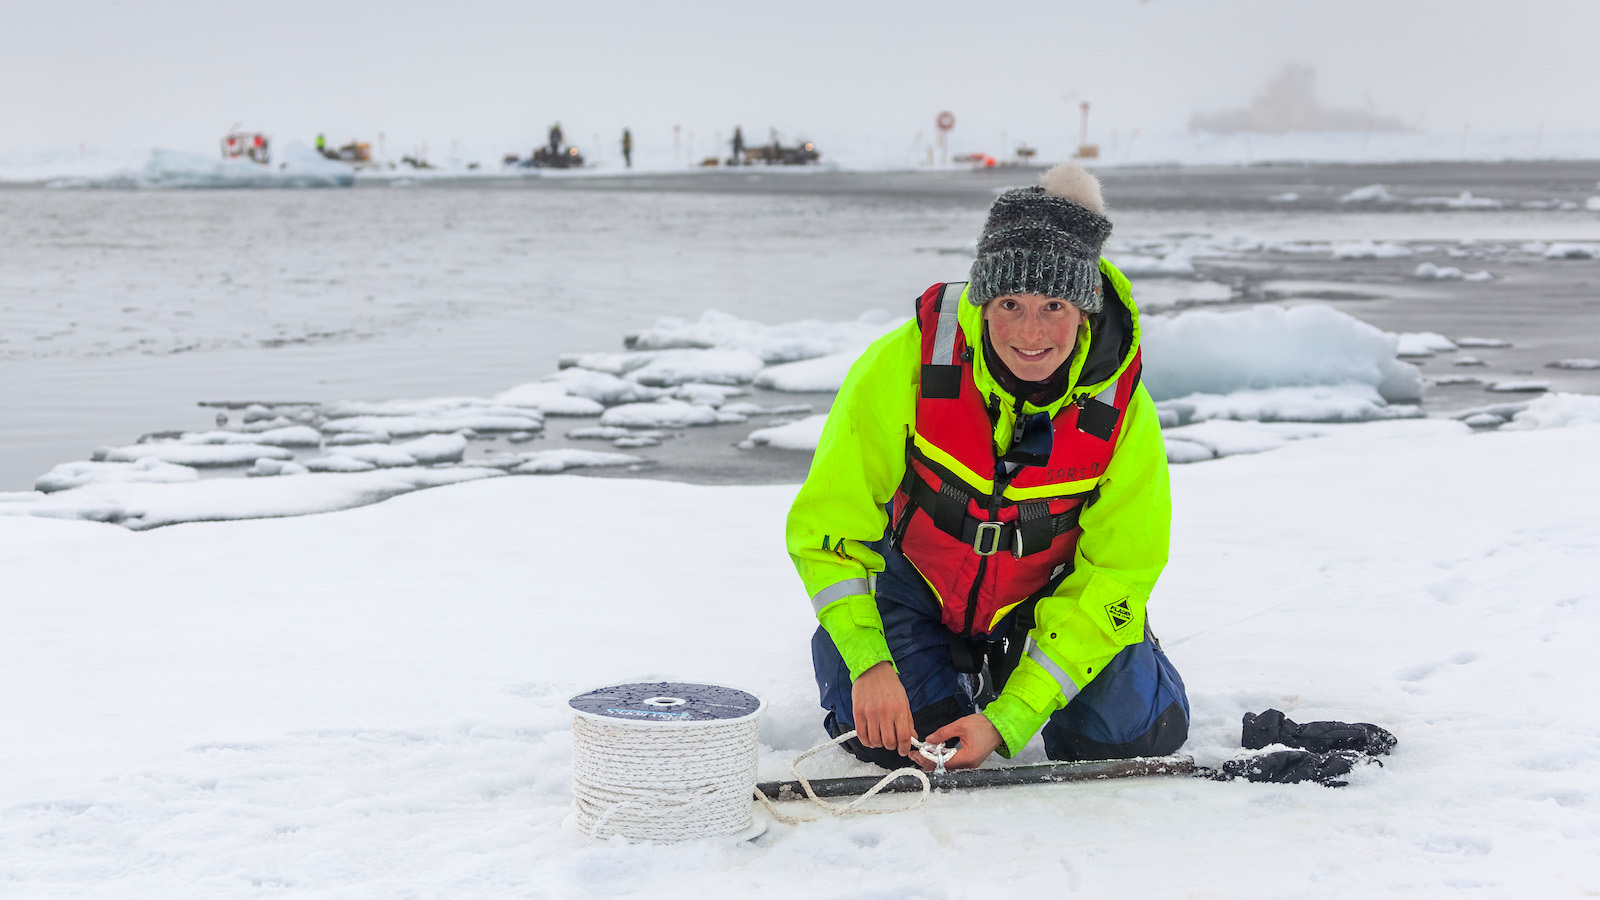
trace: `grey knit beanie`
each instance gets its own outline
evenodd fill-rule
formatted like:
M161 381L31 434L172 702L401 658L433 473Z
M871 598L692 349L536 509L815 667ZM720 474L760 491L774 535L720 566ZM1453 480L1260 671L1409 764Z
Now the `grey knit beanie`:
M1097 179L1081 167L1068 163L1055 166L1042 175L1040 186L1006 190L994 203L978 244L978 255L970 271L969 301L979 305L1008 294L1036 294L1063 299L1089 313L1100 313L1104 304L1098 263L1102 247L1111 231Z

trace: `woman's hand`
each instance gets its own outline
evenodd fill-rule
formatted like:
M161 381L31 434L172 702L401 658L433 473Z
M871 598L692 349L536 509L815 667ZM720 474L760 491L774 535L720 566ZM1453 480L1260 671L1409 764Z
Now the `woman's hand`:
M925 739L929 744L938 744L959 736L961 745L956 755L945 763L946 769L965 769L978 767L1001 744L1001 736L990 721L980 713L966 716L939 729ZM925 758L919 753L911 759L927 771L935 768L935 763Z
M852 689L853 712L858 738L866 747L890 749L904 757L912 753L911 741L914 736L914 725L907 695L892 665L882 661L870 668L855 680Z

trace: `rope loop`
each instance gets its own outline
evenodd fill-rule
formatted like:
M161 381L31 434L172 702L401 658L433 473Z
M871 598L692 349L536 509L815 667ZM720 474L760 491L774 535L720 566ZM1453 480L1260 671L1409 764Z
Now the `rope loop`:
M809 780L799 772L799 764L822 750L839 744L856 736L857 732L852 730L800 753L791 761L790 770L811 801L832 816L837 817L852 813L865 814L881 814L911 811L922 806L931 793L931 781L922 769L914 765L895 770L887 774L867 792L847 803L837 803L824 800L816 794ZM923 789L915 803L905 807L887 808L867 808L860 806L896 780L909 775L921 781ZM776 820L792 825L819 820L820 816L808 818L792 816L780 811L774 802L756 787L753 794ZM938 763L942 770L943 764L955 752L945 750L942 745L927 744L913 738L913 745L926 757Z

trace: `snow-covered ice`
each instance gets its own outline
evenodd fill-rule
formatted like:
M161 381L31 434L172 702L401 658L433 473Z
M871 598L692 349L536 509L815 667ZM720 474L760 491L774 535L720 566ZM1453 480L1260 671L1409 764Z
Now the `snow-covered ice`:
M827 416L823 414L809 416L800 420L784 424L770 426L753 431L737 446L746 449L758 446L766 446L778 449L812 451L817 447Z
M354 170L347 164L328 160L302 143L289 142L268 166L243 159L226 159L169 149L153 149L142 168L87 178L64 178L55 180L52 186L67 188L157 189L324 188L350 187L354 182Z
M639 456L569 448L557 448L548 450L519 454L520 462L510 471L520 474L553 474L576 468L628 466L644 462Z
M1434 332L1418 332L1416 333L1402 333L1398 335L1399 339L1397 354L1402 357L1429 357L1441 352L1452 352L1458 349L1456 344L1448 338Z
M1454 339L1454 343L1459 347L1470 348L1511 348L1512 342L1503 339L1472 336L1465 336Z
M1341 196L1338 202L1346 204L1385 204L1402 202L1400 198L1391 193L1385 185L1375 184L1353 190Z
M633 428L675 428L710 425L719 423L717 410L707 406L691 404L680 400L664 398L650 403L632 403L611 407L600 418L600 425Z
M739 351L757 356L766 364L790 362L852 350L857 353L878 337L905 321L905 317L895 317L882 310L868 311L855 320L839 322L809 320L771 325L746 320L715 310L706 310L696 322L665 316L652 328L633 337L632 347L639 350L657 350L685 348Z
M1600 369L1600 359L1588 358L1567 358L1548 363L1547 367L1556 369L1577 370L1589 370Z
M1546 380L1524 379L1522 380L1510 380L1492 383L1486 389L1495 392L1535 392L1548 391L1552 384Z
M191 466L174 464L152 457L143 457L133 462L82 461L59 464L36 480L35 490L46 493L67 490L100 483L144 482L169 483L199 480L199 472Z
M850 368L860 356L860 351L851 351L802 361L770 366L758 373L754 380L755 386L771 390L787 392L838 392Z
M460 412L426 416L392 415L355 415L329 420L320 426L323 433L333 434L359 432L386 434L392 437L452 433L464 430L489 433L542 430L543 424L541 417L526 414L518 415L468 412Z
M1549 245L1543 254L1544 258L1556 260L1563 259L1600 259L1600 243L1560 242L1556 242Z
M993 890L996 871L1019 894L1167 895L1178 877L1187 893L1220 896L1436 895L1567 896L1600 891L1600 726L1573 709L1593 673L1600 537L1588 499L1600 493L1596 425L1478 434L1453 421L1308 427L1329 433L1266 453L1173 468L1173 554L1151 603L1153 626L1185 679L1193 707L1188 751L1204 766L1237 755L1241 713L1276 706L1298 720L1377 721L1400 737L1398 750L1343 789L1161 778L936 794L916 812L776 824L756 844L655 846L588 840L570 826L570 696L600 684L667 679L728 683L763 695L760 777L787 777L787 760L824 739L807 650L814 619L781 543L792 486L706 487L638 480L501 478L428 491L360 509L300 519L195 524L138 534L89 522L0 518L1 653L28 688L0 692L9 741L0 742L0 880L20 896L515 896L810 897L854 883L884 896L974 896ZM222 484L272 493L415 474L394 470L357 475L130 486L168 492ZM869 769L835 750L813 760L816 775L866 774ZM552 639L574 615L605 643ZM1245 445L1214 422L1189 432L1217 444ZM639 578L616 577L619 546Z
M495 395L492 399L495 403L512 407L529 407L537 409L548 416L597 416L603 412L604 405L590 397L577 395L568 391L566 386L558 382L542 381L522 384Z
M693 382L727 385L748 384L765 364L760 357L742 350L722 350L678 349L652 352L648 360L641 365L629 368L628 374L631 379L648 386L659 387L674 387Z
M1504 427L1509 430L1534 430L1600 424L1600 397L1587 395L1563 393L1549 393L1534 400L1512 414L1511 421Z
M95 461L120 462L133 462L145 459L152 459L174 464L199 468L223 468L249 465L261 458L292 459L293 451L283 447L252 443L198 444L167 441L153 441L126 446L98 448L94 453Z
M1333 258L1347 260L1387 259L1412 257L1414 253L1410 248L1402 244L1393 242L1377 242L1366 240L1334 245L1331 251Z
M1421 407L1409 404L1387 404L1370 384L1338 384L1299 387L1284 387L1240 390L1225 394L1197 393L1161 401L1157 408L1175 415L1182 424L1219 419L1264 422L1361 422L1386 419L1422 417Z

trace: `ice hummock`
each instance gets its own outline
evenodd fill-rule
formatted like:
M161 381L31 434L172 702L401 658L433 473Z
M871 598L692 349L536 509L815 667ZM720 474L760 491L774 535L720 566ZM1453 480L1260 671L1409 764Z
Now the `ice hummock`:
M1173 317L1154 316L1143 319L1143 340L1147 351L1143 382L1157 401L1197 394L1227 394L1244 390L1341 385L1366 385L1385 403L1414 403L1420 399L1423 387L1419 369L1396 358L1400 339L1325 305L1313 304L1288 308L1261 306L1235 311L1192 310Z

